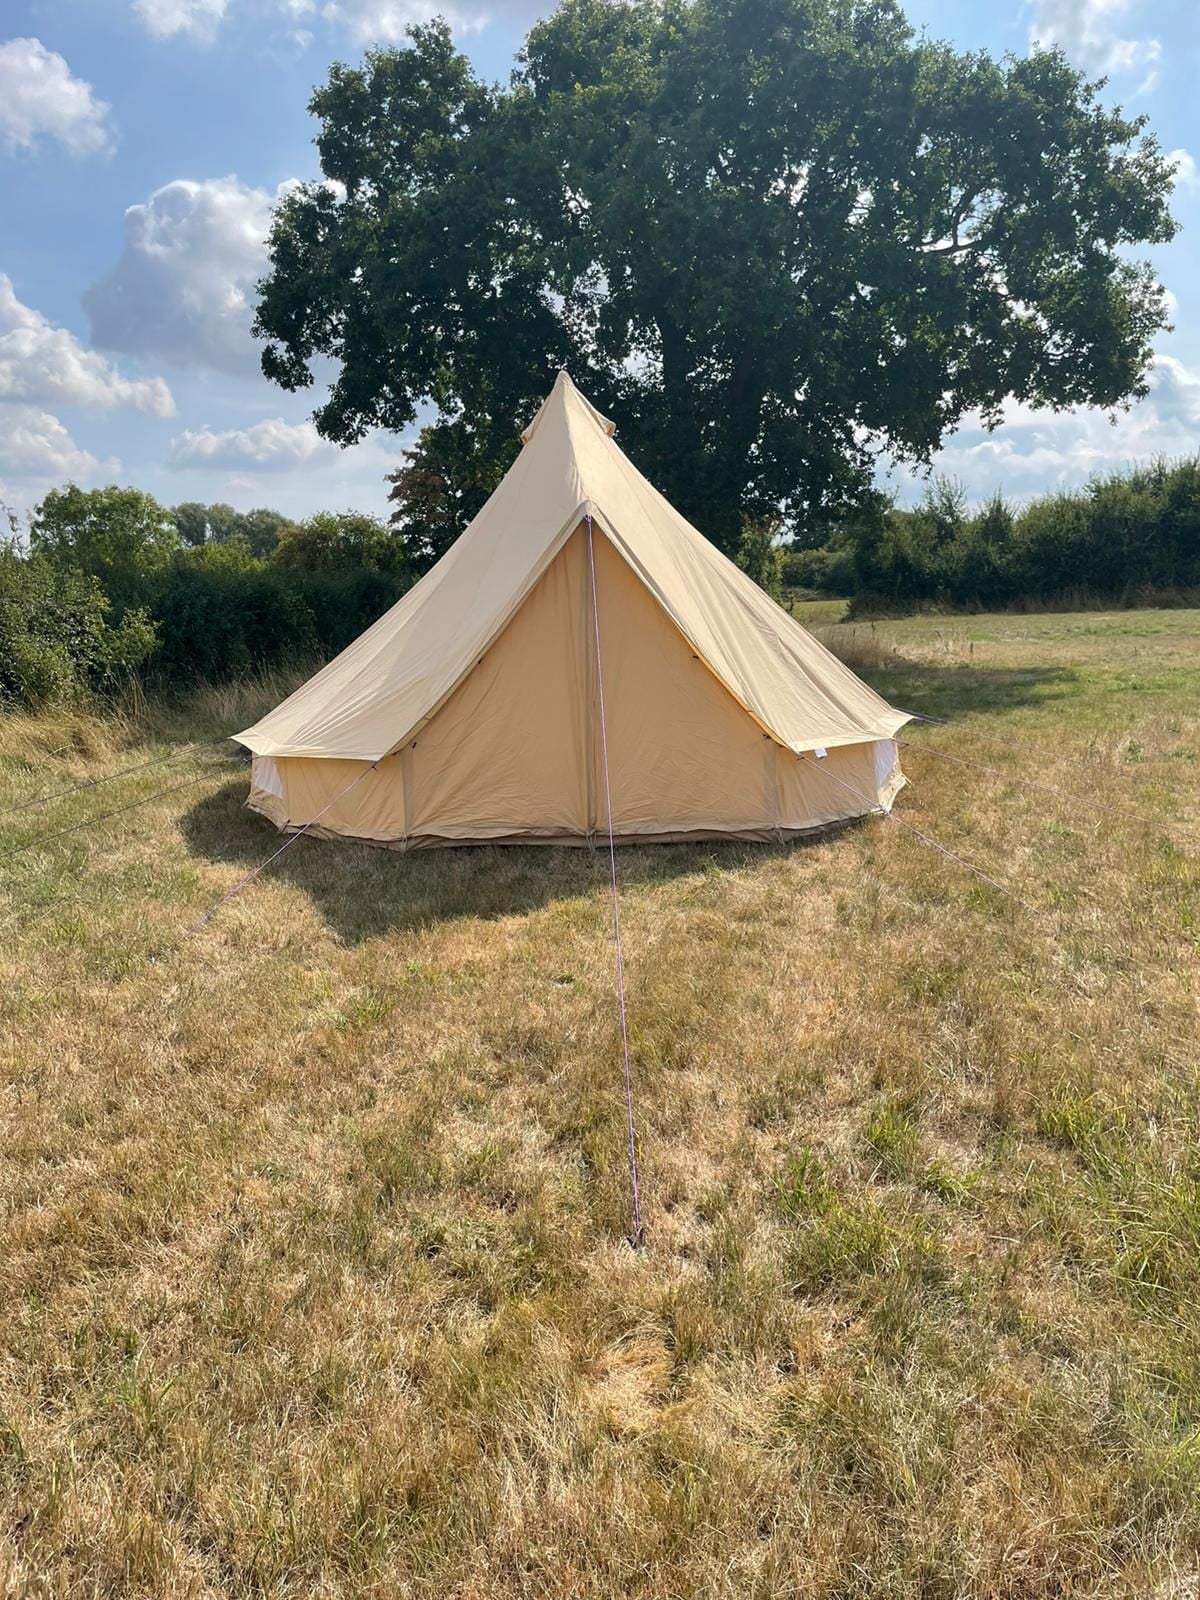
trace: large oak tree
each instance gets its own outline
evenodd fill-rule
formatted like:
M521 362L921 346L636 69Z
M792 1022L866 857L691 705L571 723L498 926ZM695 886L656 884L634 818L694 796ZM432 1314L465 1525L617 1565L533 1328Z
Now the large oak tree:
M291 390L310 384L315 358L334 358L338 376L314 419L325 437L347 444L376 426L399 431L435 410L395 487L399 519L431 558L462 528L513 457L516 431L563 364L599 406L620 416L622 443L657 484L714 540L730 549L744 516L781 512L800 527L852 505L868 490L878 449L921 463L967 412L995 421L1008 397L1036 406L1117 405L1144 392L1152 336L1167 323L1164 291L1128 247L1169 240L1171 168L1141 120L1122 115L1056 51L1000 61L916 36L892 0L569 0L531 31L509 87L482 85L442 24L413 29L410 47L371 53L359 69L338 65L312 99L325 182L294 188L277 207L257 318L266 374Z

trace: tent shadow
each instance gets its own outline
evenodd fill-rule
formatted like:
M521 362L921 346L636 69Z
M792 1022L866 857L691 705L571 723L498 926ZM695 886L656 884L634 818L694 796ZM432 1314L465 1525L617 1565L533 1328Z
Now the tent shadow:
M522 915L554 903L609 895L608 848L505 845L422 850L408 853L344 841L305 836L266 870L270 876L301 889L337 937L349 944L468 917L489 920ZM283 839L265 818L246 808L247 779L239 777L199 800L179 820L191 854L248 871L266 860ZM813 836L780 844L711 841L619 847L617 862L622 891L712 870L735 871L792 851L830 843L844 828L835 828Z
M968 664L939 665L905 658L875 669L855 668L866 682L897 708L952 721L977 713L1003 714L1007 712L1048 707L1075 694L1080 675L1071 668L1056 666L1034 666L1015 668L978 667Z

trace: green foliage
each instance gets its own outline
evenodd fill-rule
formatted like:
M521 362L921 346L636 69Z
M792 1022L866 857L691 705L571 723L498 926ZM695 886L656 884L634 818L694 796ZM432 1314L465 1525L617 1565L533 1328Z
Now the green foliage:
M291 520L280 513L268 508L257 508L241 515L236 535L244 540L254 555L261 557L269 556L285 532L293 526Z
M208 538L207 509L202 503L188 502L174 506L172 514L181 539L189 546L202 546Z
M231 679L243 673L337 654L397 599L413 579L402 534L371 517L354 513L319 513L300 527L268 509L241 514L228 507L185 503L168 513L148 495L118 487L87 492L70 487L50 493L31 519L31 551L25 555L13 544L0 547L0 703L32 707L66 702L113 685L123 673L138 667L165 686Z
M408 547L401 533L367 514L351 512L319 512L302 524L288 526L283 532L272 554L272 564L282 568L316 572L357 567L374 572L408 573L410 566Z
M171 513L184 544L196 546L243 543L254 556L268 556L274 549L282 533L292 526L290 519L272 509L260 508L243 514L223 502L207 505L195 502L186 502L174 507Z
M30 524L30 549L62 568L70 568L98 579L110 598L119 603L125 600L142 576L166 569L182 545L174 517L151 496L137 489L112 486L88 491L72 485L50 491L35 511Z
M1165 293L1130 248L1171 238L1171 167L1140 120L1104 108L1093 85L1054 50L999 62L916 35L893 0L568 0L532 29L509 87L481 84L442 23L413 28L409 47L371 52L357 69L337 64L311 101L325 182L295 186L277 205L256 323L266 375L292 391L310 386L319 357L339 363L338 377L314 417L324 437L351 443L373 427L405 430L427 405L437 410L396 479L397 520L406 534L426 526L436 554L511 458L517 430L565 363L601 408L622 417L622 442L660 489L727 552L737 550L743 518L782 513L799 528L869 498L876 448L923 462L967 412L995 419L1009 396L1031 405L1115 404L1144 392L1152 337L1166 322Z
M1200 586L1200 457L1096 478L1082 491L1058 493L1032 501L1018 513L996 495L974 514L967 514L960 489L936 479L915 511L880 505L851 528L848 536L857 608L906 606L923 601L987 609L1028 601L1047 602L1082 593L1123 603L1166 592L1188 592Z
M402 594L407 582L398 574L356 567L340 570L279 569L254 560L234 561L216 558L206 549L203 560L186 559L145 580L141 591L144 605L157 624L160 642L147 667L151 674L167 684L186 685L196 680L223 681L255 670L331 657L351 642Z
M784 589L815 595L846 596L852 592L855 586L853 555L841 539L825 547L813 549L784 548L780 555L781 582Z
M68 703L91 691L104 688L144 663L155 645L155 631L144 611L128 611L116 627L108 622L109 602L96 578L63 566L43 555L24 557L11 545L0 546L0 708L38 709Z
M215 503L207 507L208 538L214 542L226 542L237 537L241 531L241 517L234 507L226 503Z
M257 570L262 564L254 554L244 539L237 537L226 542L208 543L181 552L174 563L174 567L194 571L240 571Z
M423 571L440 558L482 507L514 459L520 442L512 429L481 444L479 431L462 419L424 427L415 446L404 452L405 464L387 477L392 486L388 496L394 507L390 522L402 535L417 569Z
M151 665L152 673L168 682L184 684L194 680L220 681L259 668L301 660L317 651L319 643L310 613L301 596L259 567L239 568L212 562L179 564L146 582L144 593L148 607L160 626L160 644Z
M778 600L782 597L782 551L777 541L777 524L771 519L748 519L744 522L739 541L734 553L734 559L739 567L772 597Z

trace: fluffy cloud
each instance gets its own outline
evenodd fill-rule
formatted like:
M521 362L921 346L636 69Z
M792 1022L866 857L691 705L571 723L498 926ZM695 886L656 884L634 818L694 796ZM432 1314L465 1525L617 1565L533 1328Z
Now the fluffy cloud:
M1152 392L1148 403L1161 419L1169 423L1200 431L1200 373L1191 370L1181 361L1170 355L1161 354L1156 357L1150 379Z
M1034 0L1029 36L1031 45L1058 45L1086 71L1104 75L1141 73L1143 91L1153 87L1162 53L1160 40L1150 37L1123 37L1119 30L1121 19L1134 9L1136 0Z
M55 139L72 154L81 155L105 151L112 143L108 120L109 106L96 98L89 84L73 76L63 57L49 50L36 38L15 38L0 45L0 146L12 150L34 147L43 138Z
M492 9L476 3L447 4L442 0L270 0L270 8L287 26L291 39L303 49L313 40L312 31L298 24L323 20L343 30L359 45L402 42L409 25L443 15L458 32L476 31L489 21ZM210 43L230 10L230 0L133 0L133 10L150 33L159 38L184 37L203 44ZM538 14L537 0L500 0L505 10L530 18Z
M7 479L25 483L32 481L46 484L67 479L88 479L103 471L118 471L120 464L112 460L103 462L91 453L78 447L62 423L53 415L26 405L0 406L0 473Z
M264 189L246 186L232 176L200 182L178 179L153 192L146 202L132 206L125 212L123 252L113 269L83 296L94 343L102 349L242 375L258 371L258 352L250 333L255 283L265 269L272 194Z
M0 497L26 510L50 487L67 479L86 482L121 471L118 460L101 458L77 444L60 418L41 408L43 404L66 404L102 411L124 408L161 418L174 414L172 394L163 379L127 379L104 358L83 346L68 330L54 326L42 314L20 301L9 278L0 272Z
M203 43L211 42L226 12L228 0L134 0L133 9L145 27L153 36L163 39L181 35Z
M1081 485L1094 475L1163 457L1171 458L1200 452L1200 375L1172 355L1157 355L1150 377L1151 393L1125 413L1112 414L1092 409L1055 413L1012 404L1005 408L1003 424L990 435L968 421L935 460L937 470L960 480L973 501L998 491L1014 499ZM904 482L903 475L892 480L895 487Z
M1200 177L1195 159L1186 149L1176 148L1168 153L1167 160L1173 164L1175 172L1175 185L1177 189L1194 190L1200 187Z
M435 14L444 16L456 31L469 32L483 28L489 19L487 12L476 7L463 8L416 0L329 0L319 9L326 19L342 25L358 44L403 42L408 27L415 22L425 21Z
M243 430L214 431L207 427L186 431L171 442L167 461L173 467L259 472L293 471L321 465L333 459L337 452L336 447L321 438L311 421L289 424L279 417L261 422Z
M168 385L160 378L130 379L123 377L102 355L84 348L70 331L53 326L42 314L20 302L9 277L0 272L0 400L41 403L74 404L95 409L129 408L154 416L171 416L175 410Z

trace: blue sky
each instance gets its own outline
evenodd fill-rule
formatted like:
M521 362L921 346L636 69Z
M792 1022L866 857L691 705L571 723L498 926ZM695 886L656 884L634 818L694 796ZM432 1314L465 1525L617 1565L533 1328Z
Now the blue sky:
M0 499L26 510L55 482L135 482L171 504L187 499L275 506L297 517L322 506L385 510L383 474L398 458L401 440L381 434L346 452L318 440L303 396L286 395L261 378L248 328L271 202L282 184L318 175L306 102L334 59L356 60L371 43L401 40L406 23L440 9L482 75L505 78L537 0L458 0L426 9L418 0L2 0L0 12ZM1174 299L1175 331L1159 339L1150 396L1115 424L1099 413L1056 415L1014 409L992 436L968 426L948 441L939 462L977 498L997 488L1020 498L1131 460L1200 450L1200 177L1193 157L1200 158L1200 37L1193 0L913 0L906 9L914 24L964 47L1023 53L1035 38L1059 43L1081 66L1110 76L1109 98L1148 116L1165 150L1179 153L1175 208L1183 232L1153 258Z

